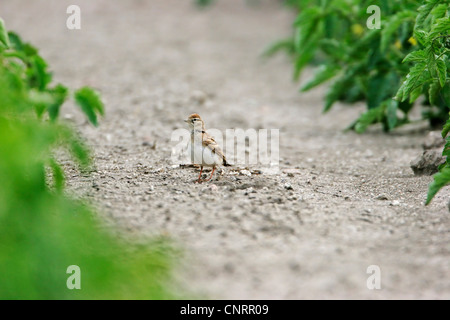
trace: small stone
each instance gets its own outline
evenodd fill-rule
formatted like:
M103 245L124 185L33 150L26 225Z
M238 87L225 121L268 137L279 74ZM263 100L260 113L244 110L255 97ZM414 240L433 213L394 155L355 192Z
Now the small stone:
M429 132L425 139L423 143L423 147L425 150L443 147L445 143L445 140L443 139L440 131L432 131L430 132Z
M422 155L413 160L410 165L415 175L432 175L438 171L438 167L445 162L445 158L442 155L442 150L438 149L433 149L429 150L425 150Z
M287 183L285 183L284 186L285 189L288 190L293 190L293 188L291 184Z
M398 200L394 200L391 202L391 206L400 206L400 201Z
M250 193L254 193L254 189L251 187L250 187L246 189L244 195L249 195Z
M252 175L250 171L245 169L243 170L241 170L240 173L242 175L251 176Z
M388 198L385 194L381 194L377 196L374 198L377 200L388 200Z

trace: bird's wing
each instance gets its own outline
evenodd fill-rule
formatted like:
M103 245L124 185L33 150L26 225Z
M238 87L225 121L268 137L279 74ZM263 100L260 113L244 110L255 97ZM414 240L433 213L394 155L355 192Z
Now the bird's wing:
M212 152L216 154L221 158L223 159L223 161L224 165L228 165L225 155L224 155L222 150L218 144L214 139L214 138L209 135L205 130L203 133L203 137L202 142L203 146L209 148Z

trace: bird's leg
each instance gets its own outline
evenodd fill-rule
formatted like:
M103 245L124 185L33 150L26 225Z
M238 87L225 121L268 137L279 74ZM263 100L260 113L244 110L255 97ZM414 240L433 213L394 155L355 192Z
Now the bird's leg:
M203 167L202 165L201 168L200 173L198 178L197 183L201 183L202 182L201 178Z
M214 166L210 177L208 180L204 180L206 181L204 182L209 181L212 179L215 169L215 168Z

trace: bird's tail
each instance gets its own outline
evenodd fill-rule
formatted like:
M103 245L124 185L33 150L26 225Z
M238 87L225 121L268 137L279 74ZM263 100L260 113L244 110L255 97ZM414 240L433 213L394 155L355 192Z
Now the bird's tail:
M225 167L229 167L233 165L229 163L228 163L226 159L223 160L223 164Z

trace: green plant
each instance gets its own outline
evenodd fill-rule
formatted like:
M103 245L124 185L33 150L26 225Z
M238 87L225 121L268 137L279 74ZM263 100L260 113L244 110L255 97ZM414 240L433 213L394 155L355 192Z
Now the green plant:
M159 299L172 297L164 286L170 274L171 260L167 253L174 252L169 242L165 240L155 240L146 247L129 246L115 239L95 222L95 213L79 200L74 200L64 193L64 169L53 155L55 148L67 148L81 168L88 168L91 163L88 148L70 127L57 122L60 108L68 96L69 89L60 84L52 86L46 62L34 47L23 42L16 33L7 33L2 20L0 20L0 221L0 299ZM97 126L97 115L103 114L103 105L98 94L92 89L85 87L75 92L74 98L92 123ZM81 270L81 290L69 290L65 284L69 276L66 271L70 265L78 265Z
M446 141L442 155L446 157L446 161L440 168L440 172L434 176L434 181L430 184L427 197L426 204L429 204L440 189L450 183L450 137L446 137L450 131L450 119L448 119L450 106L450 19L448 9L450 1L444 4L439 1L433 0L428 0L419 10L420 13L416 21L415 32L416 37L420 43L421 48L409 54L403 61L412 61L416 64L411 68L396 97L400 101L407 99L414 100L419 96L423 94L425 96L427 103L436 107L438 114L433 114L429 115L430 118L439 117L437 118L446 117L447 121L443 127L442 136ZM436 12L442 12L437 17Z
M38 54L38 50L28 43L24 43L18 35L12 32L6 33L3 21L0 21L0 55L2 66L8 77L12 78L11 82L16 83L22 86L21 90L23 94L23 98L32 104L35 111L40 120L47 113L51 121L55 121L58 117L60 109L69 96L69 89L61 84L50 86L52 81L52 75L48 70L47 62ZM89 87L78 89L74 94L75 100L92 124L98 126L97 116L104 114L103 105L97 92Z
M408 116L414 105L414 101L420 96L419 89L408 99L392 99L402 85L402 80L416 62L412 57L403 61L405 56L423 46L420 34L416 37L417 31L436 20L448 17L448 0L429 0L418 12L419 2L411 0L380 1L376 3L381 11L381 29L370 29L365 26L370 15L366 10L374 1L336 0L288 0L287 4L299 12L297 18L293 24L293 36L275 43L266 52L267 56L283 50L292 57L294 66L294 79L298 79L305 66L312 64L318 66L314 75L300 90L307 91L329 80L333 80L325 97L324 113L329 111L337 100L351 103L359 101L367 101L367 110L349 128L362 133L371 124L382 123L384 129L388 131L409 122ZM424 115L432 124L445 122L448 115L435 100L426 100L429 109Z
M405 63L414 63L398 91L395 99L400 102L408 100L412 102L416 101L419 96L423 95L425 98L425 103L435 108L425 112L426 117L432 121L436 119L439 123L442 119L447 120L450 104L450 86L448 73L449 68L450 38L449 34L450 28L450 24L449 9L450 1L428 0L424 5L419 8L419 12L414 29L414 36L417 40L419 44L417 49L406 56L403 61Z

